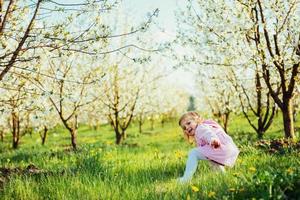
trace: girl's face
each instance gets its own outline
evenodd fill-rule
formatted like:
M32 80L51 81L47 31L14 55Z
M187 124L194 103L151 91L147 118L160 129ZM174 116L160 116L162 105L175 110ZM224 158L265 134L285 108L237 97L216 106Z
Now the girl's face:
M193 136L195 135L195 131L197 127L198 124L197 124L195 119L189 118L185 118L187 119L182 120L181 125L182 128L184 133L188 135L189 136Z

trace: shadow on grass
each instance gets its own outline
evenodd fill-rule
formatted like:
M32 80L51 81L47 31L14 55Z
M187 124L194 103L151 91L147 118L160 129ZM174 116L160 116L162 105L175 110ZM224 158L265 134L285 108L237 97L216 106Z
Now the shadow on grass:
M0 170L0 190L3 190L4 186L8 183L13 176L24 177L29 177L33 178L37 181L38 181L47 177L51 176L55 176L59 177L65 173L65 171L63 170L59 172L48 171L41 169L36 166L32 164L31 164L26 167L27 168L17 167L1 167Z
M22 152L16 152L18 153L12 156L6 157L2 157L1 162L4 163L9 159L12 163L28 162L34 158L36 158L42 154L43 153L36 153L28 152L30 153Z

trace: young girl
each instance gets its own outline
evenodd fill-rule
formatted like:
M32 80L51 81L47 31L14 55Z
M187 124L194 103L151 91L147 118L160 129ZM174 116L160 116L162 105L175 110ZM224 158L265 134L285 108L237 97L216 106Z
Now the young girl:
M239 151L235 144L230 136L226 134L224 130L215 121L211 120L204 120L195 112L189 112L180 117L179 124L183 130L185 138L190 142L191 140L195 141L197 147L192 149L189 153L185 171L183 176L179 178L179 182L183 183L191 180L192 177L196 170L198 160L207 160L211 163L213 168L222 172L225 172L224 166L232 167L236 161Z

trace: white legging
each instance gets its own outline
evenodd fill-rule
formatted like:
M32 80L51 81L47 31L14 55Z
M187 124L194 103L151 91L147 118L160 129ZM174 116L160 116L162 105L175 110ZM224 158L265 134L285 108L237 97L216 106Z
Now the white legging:
M185 170L184 175L180 178L179 179L180 182L185 182L190 181L197 168L198 160L209 160L204 156L202 155L198 148L194 148L189 152ZM223 166L215 163L214 162L210 162L212 166L213 169L218 171L225 172L225 170Z

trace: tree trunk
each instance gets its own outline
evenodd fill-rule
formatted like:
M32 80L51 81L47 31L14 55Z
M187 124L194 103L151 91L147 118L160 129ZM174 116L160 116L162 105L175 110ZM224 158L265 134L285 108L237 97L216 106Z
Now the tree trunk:
M4 133L1 129L0 131L0 135L2 143L4 140Z
M116 136L116 143L117 145L121 144L121 143L123 140L122 134L117 130L115 130Z
M14 111L12 114L12 132L13 138L12 145L13 149L17 149L18 148L20 133L19 135L20 131L20 126L19 128L20 123L17 115Z
M142 120L137 121L139 122L139 133L142 133Z
M161 121L161 127L164 128L165 119L163 118Z
M78 129L74 128L72 129L71 130L71 141L73 149L75 152L77 149L77 140L76 142L77 136L77 130Z
M227 133L229 118L230 112L228 112L223 115L224 117L223 121L224 127L224 131Z
M122 138L124 141L127 137L127 135L126 130L122 130L121 136L122 134Z
M48 129L45 125L44 128L43 135L41 136L42 138L42 145L46 144L45 143L48 130Z
M154 129L154 119L152 117L150 120L150 130L153 131Z
M17 149L18 148L19 140L15 135L13 138L13 144L12 145L13 149Z
M260 78L259 73L256 67L256 77L255 81L256 87L256 91L257 109L257 118L258 116L257 123L257 134L258 139L262 139L263 137L264 132L262 116L262 87Z
M265 132L264 127L262 121L262 117L260 114L258 117L257 135L257 136L259 140L263 139L264 133Z
M292 102L291 100L287 100L285 101L283 106L282 111L284 126L285 137L294 139L295 137L294 127L293 112Z
M92 128L95 132L96 131L98 130L98 125L93 125Z
M259 127L257 133L257 137L260 141L261 140L263 139L264 133L265 131L261 128L263 127Z

